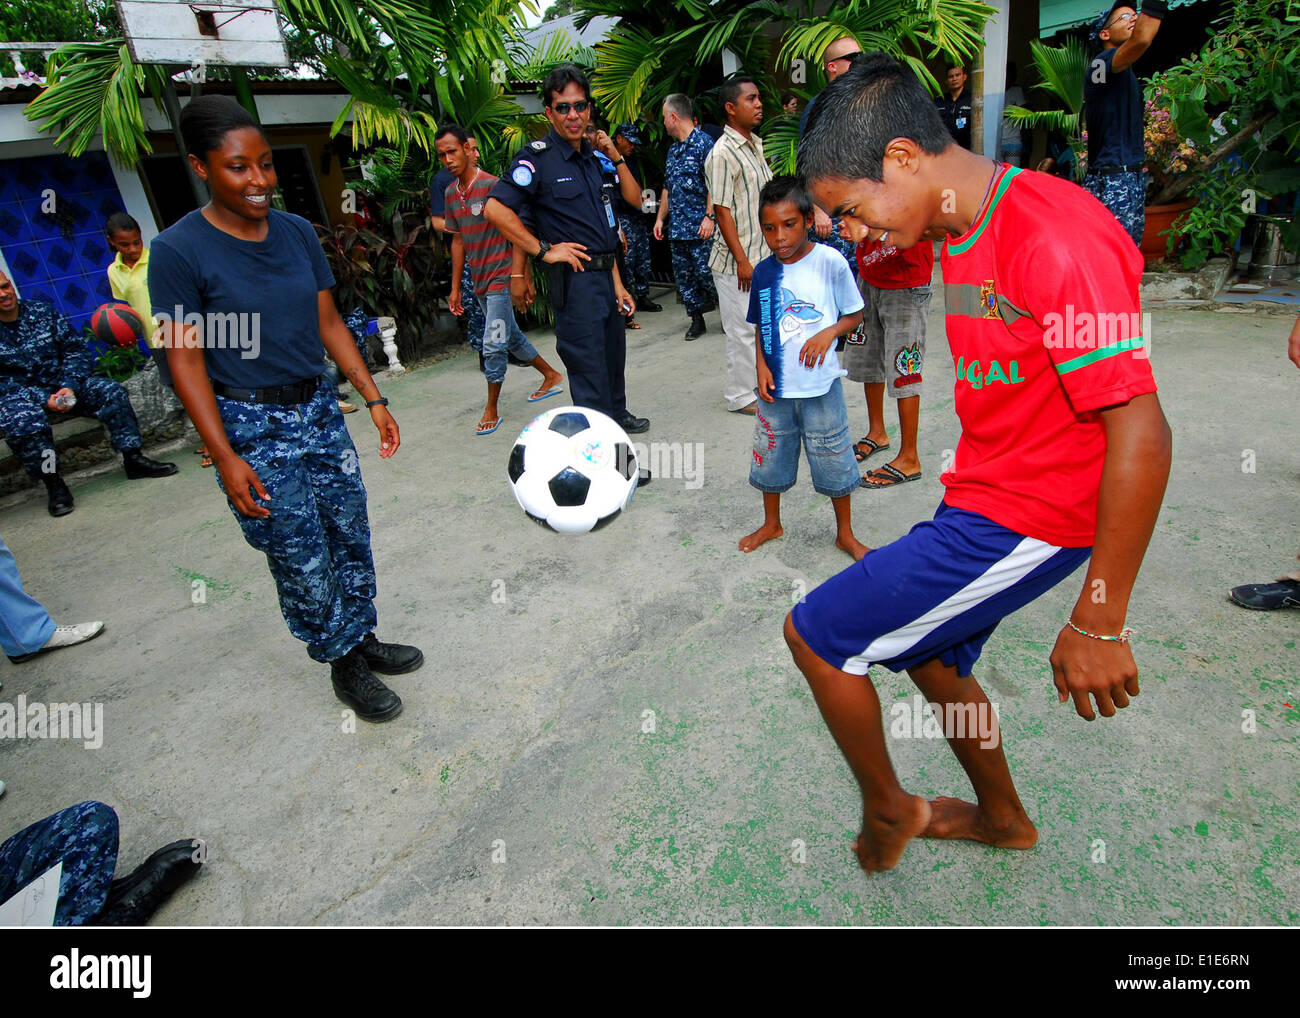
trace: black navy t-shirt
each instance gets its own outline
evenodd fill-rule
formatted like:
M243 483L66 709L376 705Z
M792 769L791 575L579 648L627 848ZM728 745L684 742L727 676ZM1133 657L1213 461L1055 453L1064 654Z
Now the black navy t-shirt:
M429 186L430 198L430 209L433 216L445 217L446 213L445 191L455 178L448 168L443 167L436 172L432 178Z
M154 316L202 326L207 372L212 379L236 387L258 388L295 383L325 372L324 352L319 330L318 292L335 283L314 228L303 218L273 209L268 214L268 233L260 243L233 237L208 222L199 209L191 212L151 241L148 282Z
M1088 169L1140 164L1145 160L1142 97L1139 82L1131 67L1114 73L1110 66L1119 47L1112 47L1098 54L1089 65L1084 78L1084 104L1085 122L1088 135Z

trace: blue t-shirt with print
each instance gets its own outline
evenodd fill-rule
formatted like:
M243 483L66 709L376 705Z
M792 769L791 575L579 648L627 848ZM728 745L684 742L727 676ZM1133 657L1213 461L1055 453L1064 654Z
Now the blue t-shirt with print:
M262 241L248 241L223 232L194 209L151 242L148 281L153 313L158 319L198 325L201 321L206 370L213 380L239 388L261 388L295 383L323 374L326 368L319 328L318 291L331 288L335 281L313 227L303 218L273 209L269 210L267 235Z
M863 309L864 303L846 259L826 245L814 244L806 255L793 263L784 263L771 254L754 269L747 320L758 327L762 354L775 382L774 396L785 398L808 398L824 395L846 371L841 368L833 343L821 365L810 368L798 361L802 346L819 332L835 324L840 317Z

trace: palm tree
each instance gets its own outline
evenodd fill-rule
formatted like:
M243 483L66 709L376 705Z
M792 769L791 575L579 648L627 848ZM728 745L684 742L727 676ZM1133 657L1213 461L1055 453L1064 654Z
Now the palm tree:
M1080 39L1070 38L1062 47L1049 47L1036 40L1031 42L1032 59L1040 80L1032 87L1048 91L1065 108L1045 111L1031 111L1019 106L1007 106L1003 114L1015 125L1032 129L1039 128L1062 134L1074 150L1076 174L1081 180L1083 147L1082 128L1083 86L1090 59L1088 49Z
M884 51L909 66L935 96L941 89L923 59L941 54L965 60L974 57L983 45L982 33L985 20L996 11L978 0L928 0L919 4L914 0L848 0L821 14L814 14L815 0L804 0L804 14L787 27L777 59L777 68L792 73L799 68L811 95L827 84L820 62L821 55L832 42L846 36L856 39L863 51ZM786 118L773 118L763 132L765 153L775 172L794 173L798 136L796 123Z
M403 150L409 143L429 152L434 122L441 111L432 99L438 78L478 74L483 67L504 66L508 56L504 40L517 37L521 10L530 0L276 0L298 53L305 62L346 87L352 98L334 126L336 132L351 115L354 144L389 143ZM139 99L147 90L161 104L163 91L171 87L169 71L156 65L134 65L122 39L65 46L51 56L46 69L47 86L24 113L45 130L58 131L56 143L73 157L83 154L98 132L103 134L105 146L118 162L131 167L150 151Z

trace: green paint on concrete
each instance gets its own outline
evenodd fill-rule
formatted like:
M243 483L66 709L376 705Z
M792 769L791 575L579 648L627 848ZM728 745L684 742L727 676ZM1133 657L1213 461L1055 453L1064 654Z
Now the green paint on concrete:
M1203 837L1208 836L1209 832L1209 824L1203 821L1197 823L1195 826L1195 833Z

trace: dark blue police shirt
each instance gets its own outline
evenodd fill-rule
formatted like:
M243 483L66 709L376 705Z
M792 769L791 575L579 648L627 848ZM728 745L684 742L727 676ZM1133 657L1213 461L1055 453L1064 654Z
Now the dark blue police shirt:
M445 191L455 178L447 168L443 167L432 178L429 186L430 196L430 209L433 216L445 217Z
M1114 73L1110 66L1119 47L1113 47L1098 54L1086 69L1084 83L1084 108L1086 128L1088 133L1088 168L1139 164L1145 161L1142 96L1138 80L1131 67ZM1104 68L1096 66L1098 60L1104 62Z
M536 224L535 232L539 239L550 244L565 242L584 244L589 254L613 254L618 244L616 221L611 226L612 202L608 207L602 199L604 178L595 152L585 139L578 150L552 130L543 139L525 145L516 156L509 169L493 186L490 195L517 214L527 223L530 217Z

